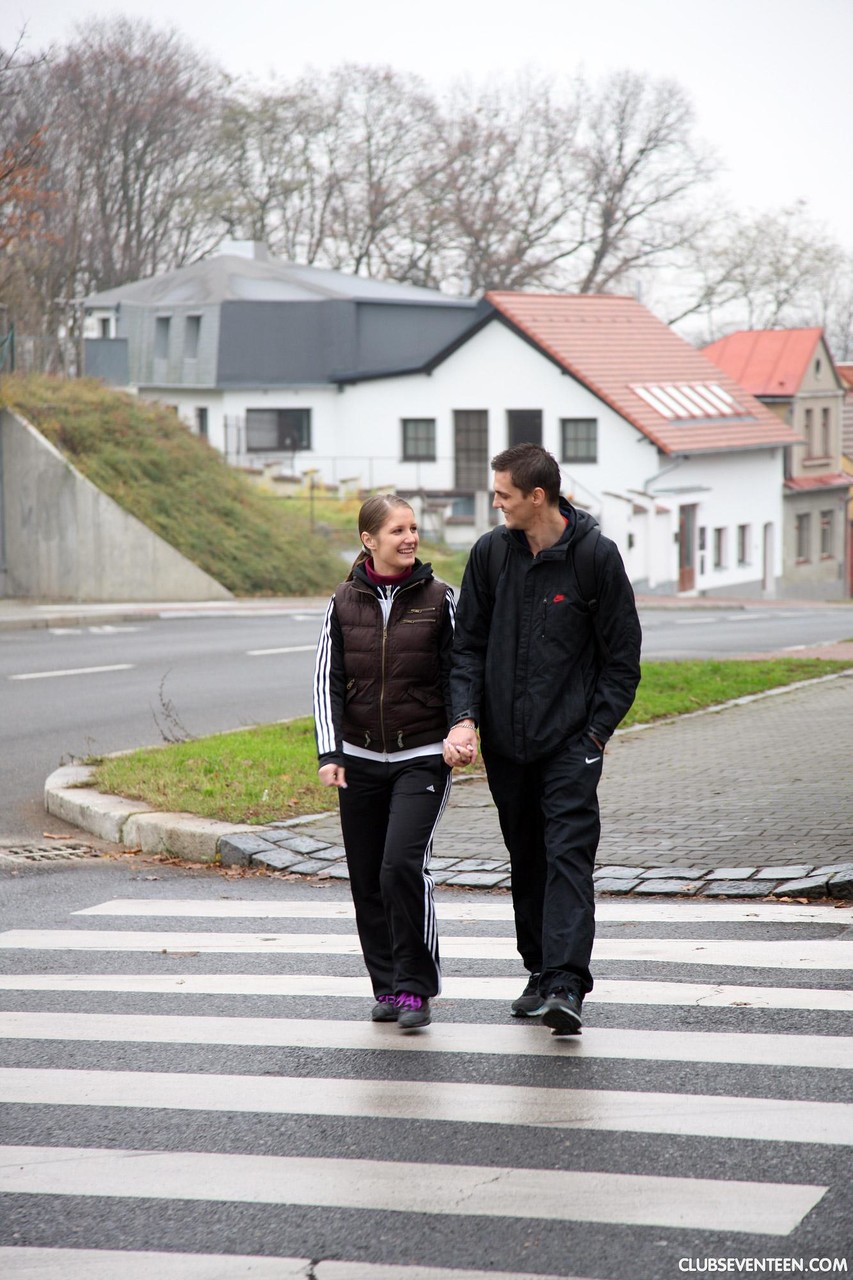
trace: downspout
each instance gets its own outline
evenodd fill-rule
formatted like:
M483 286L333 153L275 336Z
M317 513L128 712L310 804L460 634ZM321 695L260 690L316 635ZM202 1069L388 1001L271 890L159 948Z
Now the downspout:
M643 492L650 492L650 486L658 480L676 469L689 459L689 455L682 455L643 482Z

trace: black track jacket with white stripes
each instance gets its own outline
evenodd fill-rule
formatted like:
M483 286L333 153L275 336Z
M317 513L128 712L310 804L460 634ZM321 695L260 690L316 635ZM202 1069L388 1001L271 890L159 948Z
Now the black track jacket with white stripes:
M397 587L374 586L360 564L351 580L339 585L326 611L316 654L313 693L315 727L320 767L328 763L345 764L344 740L379 757L441 741L447 731L450 712L450 674L455 606L452 588L434 577L431 566L416 560L412 575Z

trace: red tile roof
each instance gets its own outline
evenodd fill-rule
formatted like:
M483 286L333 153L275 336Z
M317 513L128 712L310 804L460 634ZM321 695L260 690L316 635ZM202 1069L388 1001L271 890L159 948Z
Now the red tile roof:
M743 331L735 332L703 348L706 356L755 396L777 397L791 397L797 393L823 332L820 328Z
M845 385L845 390L853 390L853 363L844 363L840 364L836 364L836 368L842 381Z
M624 296L539 294L495 291L487 293L486 299L508 323L639 430L665 453L678 454L761 448L797 443L801 438L787 425L635 299ZM708 400L701 388L716 388L735 405L728 415L696 412L684 399ZM684 407L684 415L660 411L673 403L673 391Z
M849 488L853 485L853 478L845 473L825 473L817 476L799 477L793 477L784 481L784 488L793 491L808 491L828 489Z

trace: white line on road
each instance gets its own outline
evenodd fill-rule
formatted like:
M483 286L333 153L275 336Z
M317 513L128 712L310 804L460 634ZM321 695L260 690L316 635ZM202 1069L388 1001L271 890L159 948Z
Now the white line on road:
M680 901L676 904L635 901L596 902L597 923L617 922L678 923L816 923L840 925L853 921L853 912L825 905L805 906L795 904ZM72 912L76 916L109 916L259 919L355 919L351 901L291 900L206 900L165 898L161 899L115 899ZM439 919L448 921L507 922L514 918L510 901L438 901L435 908Z
M0 1068L0 1104L159 1109L246 1114L325 1116L598 1131L636 1132L753 1141L853 1146L853 1104L790 1099L618 1090L603 1090L461 1083L457 1082L320 1077L96 1070Z
M250 974L48 974L0 975L0 990L17 991L108 992L122 994L150 994L246 996L317 998L371 998L371 987L367 976ZM853 1012L853 990L802 988L597 979L586 1005L686 1006L705 1008L772 1009ZM509 1002L520 994L521 978L467 978L443 977L441 1000L485 1000Z
M260 656L284 654L308 652L315 652L317 647L316 644L308 645L284 647L261 649L246 651L248 656Z
M138 952L188 952L216 954L362 955L359 940L353 934L325 933L174 932L123 930L20 930L0 932L0 949ZM610 960L729 967L749 967L845 971L853 968L853 941L833 940L750 941L727 939L623 939L599 937L594 944L593 958L598 961ZM439 944L445 958L518 960L515 937L491 937L443 936Z
M7 679L14 681L30 680L80 675L85 675L132 669L136 664L121 663L108 665L27 673L11 675Z
M604 1173L591 1170L572 1171L412 1162L62 1147L0 1146L0 1192L8 1193L336 1207L403 1213L536 1219L551 1222L579 1221L674 1228L783 1236L790 1234L825 1195L827 1186Z
M206 1253L197 1255L169 1252L116 1250L60 1249L32 1247L0 1247L0 1273L8 1280L113 1280L119 1275L123 1280L234 1280L305 1280L310 1275L315 1280L572 1280L572 1277L514 1272L460 1270L426 1266L376 1264L360 1261L313 1261L307 1258Z
M510 1026L436 1022L426 1036L401 1036L394 1024L375 1024L365 1021L286 1018L231 1017L33 1012L0 1012L0 1038L89 1042L226 1045L429 1053L592 1058L678 1062L705 1062L817 1069L853 1069L853 1037L723 1032L679 1032L586 1027L582 1036L562 1038L544 1034L540 1024L526 1021Z

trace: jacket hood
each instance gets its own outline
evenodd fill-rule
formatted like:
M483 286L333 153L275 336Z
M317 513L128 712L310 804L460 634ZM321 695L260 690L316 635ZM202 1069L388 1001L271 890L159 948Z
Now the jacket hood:
M589 512L575 508L564 498L560 496L559 505L560 512L567 521L566 528L554 547L563 548L576 541L580 541L598 527L598 522ZM503 535L511 543L515 543L521 550L528 550L527 538L522 530L511 530L504 528Z

